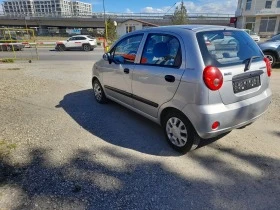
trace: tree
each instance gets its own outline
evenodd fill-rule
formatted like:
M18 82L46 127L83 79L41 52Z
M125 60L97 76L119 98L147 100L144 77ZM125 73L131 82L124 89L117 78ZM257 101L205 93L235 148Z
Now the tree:
M116 25L115 27L114 21L110 18L108 18L106 22L107 26L106 29L107 27L107 35L108 41L111 41L112 42L116 40L117 38ZM106 37L106 33L105 31L105 35Z
M177 25L183 25L188 23L188 19L187 10L185 6L183 1L181 1L180 5L176 7L174 14L172 18L172 24Z

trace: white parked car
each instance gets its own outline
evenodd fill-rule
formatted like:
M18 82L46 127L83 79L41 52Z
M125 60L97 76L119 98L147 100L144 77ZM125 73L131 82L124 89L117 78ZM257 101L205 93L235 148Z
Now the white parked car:
M86 51L92 51L97 45L97 39L89 35L77 35L69 38L68 40L64 41L58 41L56 44L56 45L55 49L60 51L71 50L75 50L80 49Z
M254 32L249 29L242 29L245 31L249 34L254 41L259 42L260 40L260 36L256 35L258 34Z

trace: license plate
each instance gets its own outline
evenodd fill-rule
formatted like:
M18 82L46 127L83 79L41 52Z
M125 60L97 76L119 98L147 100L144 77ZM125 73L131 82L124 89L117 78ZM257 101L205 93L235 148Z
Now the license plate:
M233 81L233 87L234 93L237 93L254 88L255 87L257 87L261 85L260 78L260 76L255 76L253 77L244 79L235 81Z

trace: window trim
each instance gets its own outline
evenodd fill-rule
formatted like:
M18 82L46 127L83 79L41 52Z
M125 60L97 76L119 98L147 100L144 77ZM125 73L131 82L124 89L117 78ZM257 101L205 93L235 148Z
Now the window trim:
M140 60L140 62L136 64L139 65L148 66L163 67L176 69L180 69L182 67L183 61L183 56L182 47L180 41L178 37L172 34L166 33L158 33L152 32L154 33L148 33L146 37L144 45L142 49ZM181 62L179 66L170 65L154 64L141 63L142 58L144 53L145 48L148 43L148 38L152 36L152 35L165 36L171 36L173 37L178 41L179 45L179 49L181 53ZM178 55L178 52L177 53Z

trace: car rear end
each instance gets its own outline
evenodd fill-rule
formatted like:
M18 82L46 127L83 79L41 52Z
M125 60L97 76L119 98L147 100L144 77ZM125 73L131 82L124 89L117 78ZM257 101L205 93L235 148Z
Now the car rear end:
M91 49L93 49L97 47L97 42L96 38L95 38L91 36L87 36L88 41L91 47Z
M207 91L208 99L206 104L189 105L183 110L192 122L199 135L203 138L210 138L229 131L233 129L245 126L253 122L267 110L271 100L271 92L269 85L271 73L271 67L268 60L263 54L257 45L249 36L246 32L239 30L224 30L203 31L197 32L196 36L204 65L201 76L202 82L205 91ZM207 37L217 37L209 43Z

